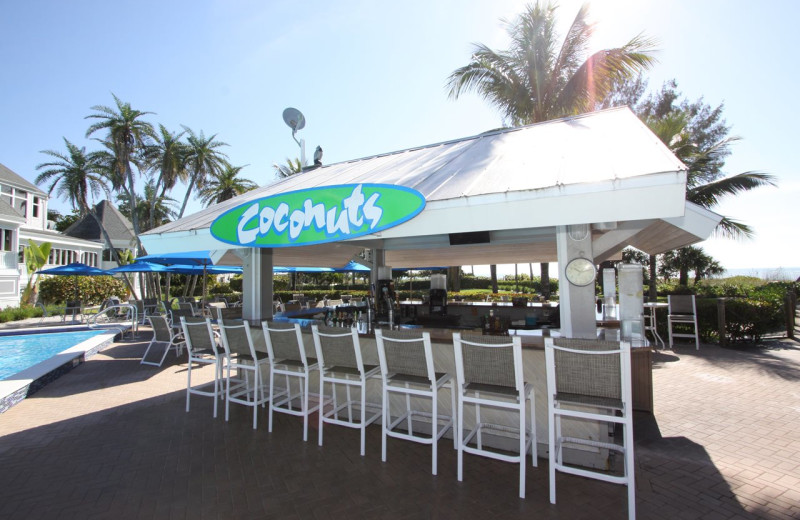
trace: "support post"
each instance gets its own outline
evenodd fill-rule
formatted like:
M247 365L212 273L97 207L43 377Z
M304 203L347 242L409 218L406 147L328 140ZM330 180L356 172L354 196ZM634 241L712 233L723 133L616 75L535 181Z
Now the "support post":
M726 322L725 309L725 298L718 298L717 301L718 329L720 346L726 346L727 344Z
M236 254L243 260L243 319L254 322L258 322L272 318L273 282L273 250L266 248L250 248L237 250Z

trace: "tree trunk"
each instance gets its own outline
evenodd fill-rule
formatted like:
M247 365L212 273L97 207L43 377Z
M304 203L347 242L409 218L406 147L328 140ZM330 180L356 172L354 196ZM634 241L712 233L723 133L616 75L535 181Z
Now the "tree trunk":
M681 286L688 287L688 268L686 267L681 267L679 273L679 285Z
M549 300L551 295L551 289L549 271L549 263L545 262L540 263L541 281L542 295L545 300Z
M186 192L182 206L178 216L178 219L182 218L184 214L191 192L196 180L197 175L194 173L190 176L190 181L187 187L187 192Z
M657 299L657 255L649 255L649 298L651 302L655 302Z
M497 276L497 266L493 263L490 267L491 282L492 288L492 294L496 294L499 292Z
M461 270L460 266L451 266L447 268L447 281L448 289L452 292L460 292L460 274Z

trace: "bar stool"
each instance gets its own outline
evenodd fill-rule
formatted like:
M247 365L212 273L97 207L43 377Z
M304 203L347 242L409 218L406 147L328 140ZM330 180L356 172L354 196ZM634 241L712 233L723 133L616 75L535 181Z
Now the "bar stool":
M213 417L217 418L218 401L222 396L221 382L223 378L225 359L224 351L219 348L211 323L210 319L196 318L188 318L181 315L180 320L188 350L187 379L186 412L190 411L190 398L191 394L210 396L214 397ZM212 365L214 370L214 381L193 388L191 382L192 366L196 363L202 365ZM213 390L208 388L213 386Z
M270 360L270 393L273 397L270 402L269 419L269 431L272 432L273 418L273 411L303 417L303 440L307 441L309 416L320 409L322 400L318 394L315 406L309 406L309 393L310 371L319 369L319 365L316 358L306 356L300 325L288 323L263 321L262 326ZM285 390L275 394L275 377L283 375L285 380ZM291 391L291 378L297 379L299 383L299 392L293 395ZM299 410L295 408L292 403L296 398L300 400Z
M429 332L382 330L378 328L375 333L383 382L382 403L382 461L386 462L387 436L432 445L432 474L437 475L437 446L439 439L454 425L452 413L456 411L455 392L452 374L435 372ZM438 409L438 391L446 387L450 389L451 399L451 415L440 415ZM393 420L391 413L391 399L393 393L405 398L406 411ZM430 399L432 412L414 410L411 406L411 397ZM414 432L414 420L431 423L431 432L430 436ZM398 430L398 426L405 425L406 431ZM453 439L455 449L457 446L455 433Z
M632 395L631 386L631 356L629 343L578 339L554 338L545 338L545 349L548 396L550 503L556 504L556 471L626 485L628 489L629 518L635 519L635 492ZM615 451L622 454L624 462L622 475L618 475L566 465L563 458L565 446L588 447ZM585 421L594 421L622 426L622 445L563 435L562 422L563 417Z
M381 414L381 406L366 401L366 386L368 379L379 376L380 367L376 365L367 365L363 363L358 335L355 328L348 329L311 325L320 371L320 394L321 406L319 416L319 446L323 445L323 424L327 423L360 429L361 433L361 442L360 455L365 456L365 432L368 425L376 421ZM345 403L337 404L336 385L345 385L346 399ZM325 398L324 386L327 382L332 386L332 396L329 400ZM360 399L356 400L351 397L351 387L360 389ZM332 407L328 412L324 412L324 405L331 402ZM354 418L353 409L354 404L359 410L359 416ZM340 412L346 410L346 419L340 418Z
M538 465L536 452L535 401L533 386L523 381L523 369L520 336L462 335L454 332L453 337L455 356L458 403L457 418L458 480L462 481L464 452L508 462L519 463L519 497L525 499L525 480L526 476L525 457L530 448L534 468ZM483 440L484 432L493 432L497 435L518 437L519 448L517 455L510 455L485 447ZM519 416L518 427L481 422L481 407L487 407L491 409L516 412ZM475 427L464 436L464 403L475 404ZM526 418L526 400L530 401L530 417ZM474 446L469 444L474 438L476 442Z
M688 338L694 338L696 346L696 350L699 350L699 333L697 321L696 300L694 295L668 295L668 327L670 348L674 350L674 345L673 338L677 337ZM672 331L675 324L690 326L692 327L691 332L678 333Z
M263 408L266 403L271 401L271 394L266 393L262 370L270 361L267 353L256 351L253 343L249 325L247 321L232 320L223 320L218 324L226 359L225 388L225 397L226 401L225 420L228 421L231 402L253 407L253 429L257 429L257 411L260 404ZM238 377L233 379L231 371L236 370Z

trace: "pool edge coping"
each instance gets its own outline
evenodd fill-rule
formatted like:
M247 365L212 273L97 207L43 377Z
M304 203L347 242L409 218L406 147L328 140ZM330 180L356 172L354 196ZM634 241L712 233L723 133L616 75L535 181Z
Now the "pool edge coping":
M34 394L49 383L64 375L113 343L122 333L118 328L85 340L51 357L15 374L9 379L0 380L0 415L26 398Z

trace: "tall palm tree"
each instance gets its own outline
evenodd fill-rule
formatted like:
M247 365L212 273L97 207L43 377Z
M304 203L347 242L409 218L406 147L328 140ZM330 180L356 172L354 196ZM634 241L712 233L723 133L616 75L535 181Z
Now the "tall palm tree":
M40 152L56 159L37 165L37 170L43 170L34 181L38 184L50 182L47 193L51 194L55 191L58 196L69 201L79 212L83 216L90 214L97 224L105 241L107 248L111 251L115 261L120 262L116 248L113 246L109 235L89 200L102 194L109 195L109 189L106 183L106 179L102 174L103 168L96 153L86 153L85 147L78 147L65 138L63 139L67 148L67 154L51 150L45 150ZM128 278L124 276L125 281L134 297L135 292Z
M189 174L189 181L184 199L178 218L182 218L184 214L191 192L194 187L201 189L210 175L219 174L227 164L227 155L218 150L224 146L228 146L227 143L215 140L216 134L206 138L202 130L198 135L189 128L184 126L184 130L188 133L188 149L186 159L186 167Z
M116 163L115 168L126 182L131 204L132 222L137 242L139 241L139 222L135 211L136 201L135 181L131 165L135 155L145 148L148 139L154 137L154 130L151 124L141 119L152 112L144 112L132 108L130 104L122 101L112 93L117 108L100 105L96 105L90 108L96 112L85 118L99 120L87 129L86 138L97 132L103 130L107 131L107 141L111 144Z
M158 199L165 197L166 193L174 188L178 181L186 182L188 178L186 167L187 146L181 139L186 132L171 133L164 125L159 124L159 128L154 137L153 142L145 151L145 156L149 170L157 174L155 183L148 199L154 211L149 211L149 229L155 228L157 220L155 210Z
M256 183L248 179L240 178L237 176L245 166L237 166L227 165L223 171L218 174L211 175L211 178L200 191L199 194L202 202L207 206L227 200L258 187Z
M556 4L538 2L528 6L515 22L507 24L511 43L510 48L504 51L495 51L482 44L476 45L470 62L452 73L448 78L447 87L451 98L456 99L465 92L476 92L499 110L506 124L516 126L535 123L590 111L612 92L614 86L624 78L633 76L652 65L653 41L639 35L621 47L599 51L587 57L589 43L594 25L588 22L588 4L581 7L560 45L556 31ZM541 269L543 292L549 296L549 265L543 262ZM492 282L496 287L496 275Z

